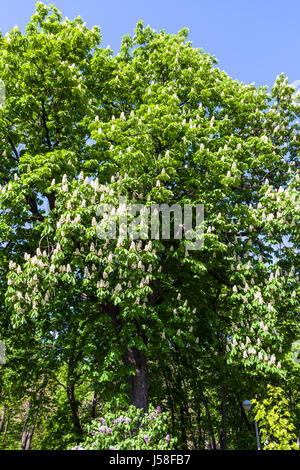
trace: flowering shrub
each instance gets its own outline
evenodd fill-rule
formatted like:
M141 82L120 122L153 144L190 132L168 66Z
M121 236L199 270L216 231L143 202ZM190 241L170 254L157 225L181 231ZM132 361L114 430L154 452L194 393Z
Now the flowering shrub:
M131 406L125 411L119 410L115 412L107 412L105 416L93 421L88 427L88 435L82 443L72 448L72 450L166 450L173 449L177 439L171 437L168 433L168 414L162 412L159 406L148 413L143 413L143 410Z

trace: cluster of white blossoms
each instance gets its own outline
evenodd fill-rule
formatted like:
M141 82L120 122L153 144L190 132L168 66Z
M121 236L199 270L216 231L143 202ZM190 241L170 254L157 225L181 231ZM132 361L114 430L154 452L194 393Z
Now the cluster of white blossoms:
M114 195L109 186L99 185L98 181L90 181L81 174L78 182L70 182L64 174L61 185L61 192L62 202L57 201L58 221L56 222L57 236L56 242L45 250L37 249L36 254L32 256L26 253L24 257L25 262L23 269L11 261L10 266L12 276L8 281L11 286L16 281L16 294L11 297L12 301L18 300L14 307L17 313L25 313L29 311L35 311L41 308L51 308L48 304L58 291L53 288L56 284L63 282L71 282L71 279L76 279L76 283L87 281L83 285L85 289L91 288L94 293L95 289L100 303L106 298L113 300L118 297L121 301L120 306L127 304L129 297L132 304L141 307L145 312L149 305L149 296L152 292L151 281L162 274L162 268L159 262L157 248L152 240L145 241L123 240L99 240L93 231L92 238L88 237L86 231L82 232L82 238L79 245L70 254L68 246L68 242L72 236L74 228L74 222L89 214L85 228L94 227L92 213L89 209L96 206L99 195L105 193L105 199L111 200ZM193 329L188 323L193 322L196 317L196 309L191 310L187 300L182 300L180 293L177 298L177 303L187 319L180 319L181 328L176 327L179 320L174 321L174 328L171 323L168 338L175 327L178 336L182 337L185 322L188 333L192 333ZM78 211L77 201L81 201L84 196L86 201L86 206L79 209L79 213L74 218L74 214ZM84 266L79 267L78 259L84 262ZM130 270L130 276L124 272L125 267ZM73 185L77 186L75 191L70 190ZM48 273L52 275L46 283ZM200 340L194 338L197 345ZM118 181L118 175L114 181Z
M275 352L271 354L270 346L265 346L265 350L260 336L256 336L255 329L248 326L249 332L251 332L254 339L251 340L247 334L245 337L235 335L241 332L240 328L245 329L246 324L242 321L239 328L234 322L231 328L236 332L227 337L226 352L232 355L240 354L244 359L248 359L252 356L257 361L261 361L269 367L274 366L280 369L281 367L281 362L276 360ZM269 329L267 323L266 325L262 319L259 323L260 324L256 325L258 332L268 332ZM276 349L280 354L282 348L272 344L272 346L278 348ZM272 333L276 335L276 330L273 329ZM243 363L247 366L252 364ZM268 345L270 342L269 338Z

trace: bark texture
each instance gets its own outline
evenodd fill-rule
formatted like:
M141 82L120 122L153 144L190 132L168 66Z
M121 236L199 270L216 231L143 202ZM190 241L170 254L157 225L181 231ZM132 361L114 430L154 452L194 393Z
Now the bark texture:
M40 387L37 393L34 402L31 398L28 405L28 410L26 416L21 438L21 450L30 450L38 413L46 381L46 375L43 375L41 380Z
M124 357L124 361L127 366L132 366L136 374L129 376L130 396L131 400L133 404L136 408L142 408L144 412L148 412L148 395L149 383L147 373L146 357L143 352L134 347L132 348L127 347Z

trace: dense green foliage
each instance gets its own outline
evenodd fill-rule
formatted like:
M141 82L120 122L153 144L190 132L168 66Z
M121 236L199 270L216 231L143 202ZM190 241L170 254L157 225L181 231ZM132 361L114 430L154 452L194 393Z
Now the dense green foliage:
M112 414L132 404L147 411L148 400L169 414L168 433L177 439L177 448L206 448L255 449L254 412L244 413L242 400L256 396L258 403L265 398L267 383L285 390L289 415L299 436L299 363L293 360L292 344L299 337L298 256L299 235L298 160L299 155L298 104L293 98L295 91L283 74L278 76L271 91L238 82L219 69L215 58L191 45L185 28L175 35L155 31L139 22L133 36L124 36L119 55L100 47L101 38L99 28L88 29L81 18L63 20L57 9L39 3L24 34L17 28L0 37L0 76L6 86L6 99L0 110L0 338L6 344L6 363L0 366L1 448L65 449L88 439L85 429L109 407ZM119 198L148 207L152 204L204 205L203 244L199 250L189 250L188 241L172 233L169 239L150 240L138 236L141 223L137 224L137 239L122 237L106 240L99 238L99 207L106 202L118 208ZM111 217L122 225L123 212L116 210ZM129 222L134 220L130 210L126 211Z
M292 422L288 401L284 396L284 391L279 387L272 387L268 384L268 396L260 403L255 400L252 401L256 406L256 411L255 418L258 422L260 427L262 441L265 443L264 450L297 450L295 427Z

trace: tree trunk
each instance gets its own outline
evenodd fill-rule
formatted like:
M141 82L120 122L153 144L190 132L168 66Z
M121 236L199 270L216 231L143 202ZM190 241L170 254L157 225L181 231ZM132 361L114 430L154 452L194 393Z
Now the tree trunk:
M181 427L181 442L184 449L187 449L187 440L186 427L185 410L183 405L181 403L180 407L180 411Z
M33 423L27 435L26 443L25 448L25 450L30 450L31 446L32 439L35 427L37 416L37 410L36 412L35 410Z
M148 393L149 383L147 375L146 357L143 352L134 347L132 348L127 347L124 357L124 361L127 366L132 366L136 374L129 376L130 397L133 404L136 408L140 408L144 410L144 412L148 412Z
M227 389L226 385L222 385L221 390L222 397L221 401L222 405L222 422L220 430L220 448L223 450L227 449L227 418L226 401Z
M145 410L143 411L148 413L148 396L149 382L147 374L147 363L145 354L135 347L127 347L123 356L124 365L132 367L135 373L129 376L129 384L130 398L132 403L136 408ZM117 336L119 336L122 326L118 318L119 309L112 305L108 305L107 310L114 324L116 330Z
M8 415L5 426L3 440L5 442L6 437L8 430L8 428L10 420L10 416Z
M208 403L202 390L200 388L200 395L205 408L206 414L208 421L211 438L212 445L212 449L215 450L217 449L215 437L213 427L212 421L209 409Z
M199 405L197 410L196 417L198 432L198 449L201 449L202 445L202 444L205 440L203 437L202 433L201 424L201 410Z
M73 382L67 389L67 395L69 402L71 410L74 429L79 439L82 434L82 430L79 417L78 409L78 405L75 398L75 386Z
M1 412L0 427L0 434L2 431L4 426L5 420L5 412L6 408L4 404L3 407L3 411Z
M97 397L97 393L95 390L93 400L92 399L91 413L91 418L93 421L96 417L96 413Z
M28 433L28 425L30 414L30 412L32 404L32 400L30 400L28 406L28 410L26 416L25 421L22 432L21 441L21 450L25 450L26 446L27 437Z
M42 377L40 384L40 387L37 393L35 403L34 403L32 399L30 400L21 438L21 450L30 450L31 446L32 439L36 423L39 408L42 396L44 389L46 377L45 373Z
M171 411L171 415L172 429L172 433L174 433L175 427L175 419L174 408L173 403L170 398L169 400L170 406L169 404Z

